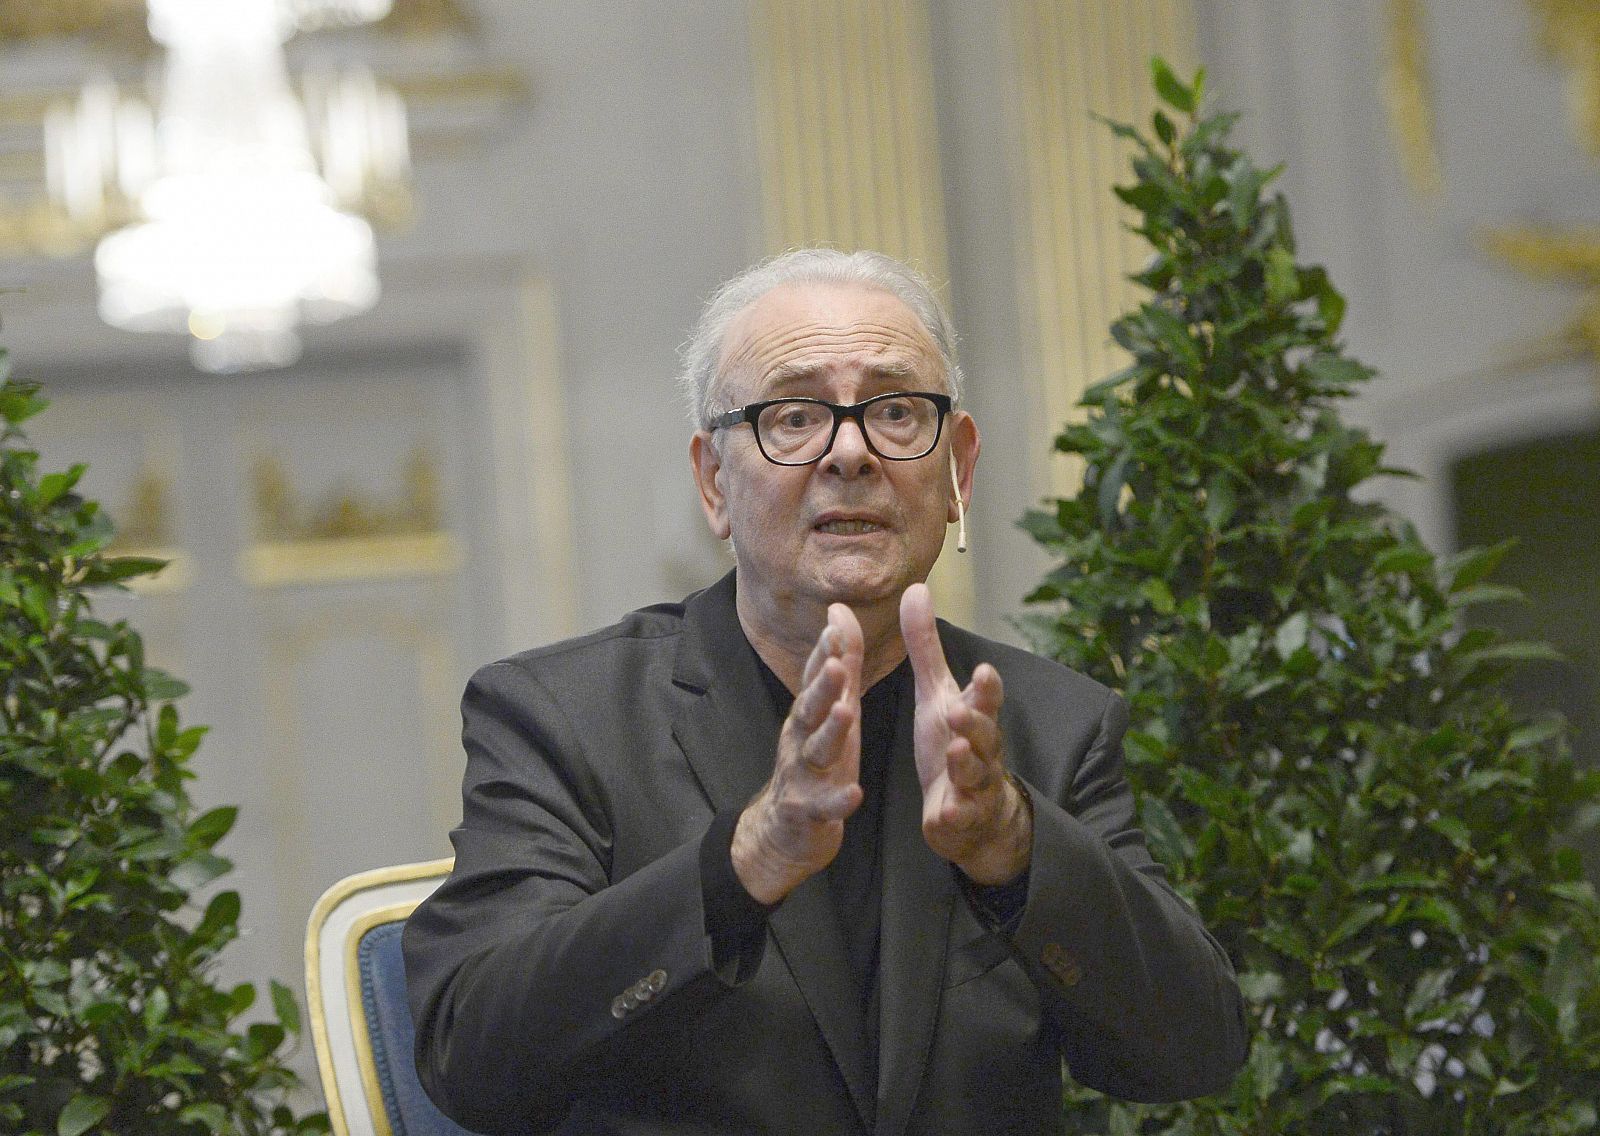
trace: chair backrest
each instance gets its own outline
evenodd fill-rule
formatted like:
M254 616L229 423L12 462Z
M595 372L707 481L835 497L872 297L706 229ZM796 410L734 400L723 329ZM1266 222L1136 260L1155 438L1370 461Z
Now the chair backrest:
M422 1091L413 1064L414 1029L408 1006L400 938L406 917L450 873L451 859L360 872L335 884L317 902L310 917L305 948L308 1014L333 1136L469 1136L466 1131L442 1115Z

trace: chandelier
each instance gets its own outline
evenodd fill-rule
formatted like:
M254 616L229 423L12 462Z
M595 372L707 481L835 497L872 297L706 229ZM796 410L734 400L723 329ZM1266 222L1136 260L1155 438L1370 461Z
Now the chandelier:
M139 331L189 334L191 361L204 372L232 372L286 366L300 357L300 324L330 322L369 309L379 297L372 229L362 215L404 193L409 164L403 103L362 68L306 76L297 92L290 81L282 43L297 30L374 21L387 13L391 0L149 0L149 31L166 50L154 104L101 79L87 85L75 103L52 107L45 122L48 192L74 223L106 232L94 254L101 317L112 326Z

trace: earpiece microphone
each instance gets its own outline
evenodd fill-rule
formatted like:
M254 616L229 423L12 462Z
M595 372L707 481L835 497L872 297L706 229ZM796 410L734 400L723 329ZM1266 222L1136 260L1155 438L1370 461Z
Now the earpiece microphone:
M958 511L958 528L957 551L964 554L967 550L967 541L964 516L964 505L958 480L956 462L952 448L949 455L950 474Z

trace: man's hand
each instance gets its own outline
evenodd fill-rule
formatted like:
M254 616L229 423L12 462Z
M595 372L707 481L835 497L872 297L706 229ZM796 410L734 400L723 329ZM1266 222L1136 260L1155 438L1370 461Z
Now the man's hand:
M781 733L773 777L740 816L731 845L734 871L750 895L763 904L773 905L835 858L842 843L845 818L857 809L864 794L859 784L861 675L864 649L861 627L853 613L843 604L830 605L828 621L805 665L798 694Z
M1031 860L1032 823L1027 801L1005 773L998 717L1003 698L1001 678L991 664L979 664L965 690L959 687L951 674L937 634L929 591L924 584L914 584L905 591L900 606L901 633L915 673L915 757L924 797L922 828L926 841L937 854L958 866L974 883L987 886L1008 883L1022 874Z

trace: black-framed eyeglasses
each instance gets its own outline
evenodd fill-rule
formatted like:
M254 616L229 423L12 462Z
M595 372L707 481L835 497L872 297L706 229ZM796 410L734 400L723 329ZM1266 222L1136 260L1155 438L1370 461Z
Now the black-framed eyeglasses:
M850 405L840 405L813 398L790 398L753 403L724 413L709 422L711 432L746 422L752 425L761 454L771 463L788 466L806 465L821 460L831 449L843 420L854 419L870 451L884 460L902 461L918 459L933 451L941 435L943 421L954 405L950 396L932 392L891 392Z

